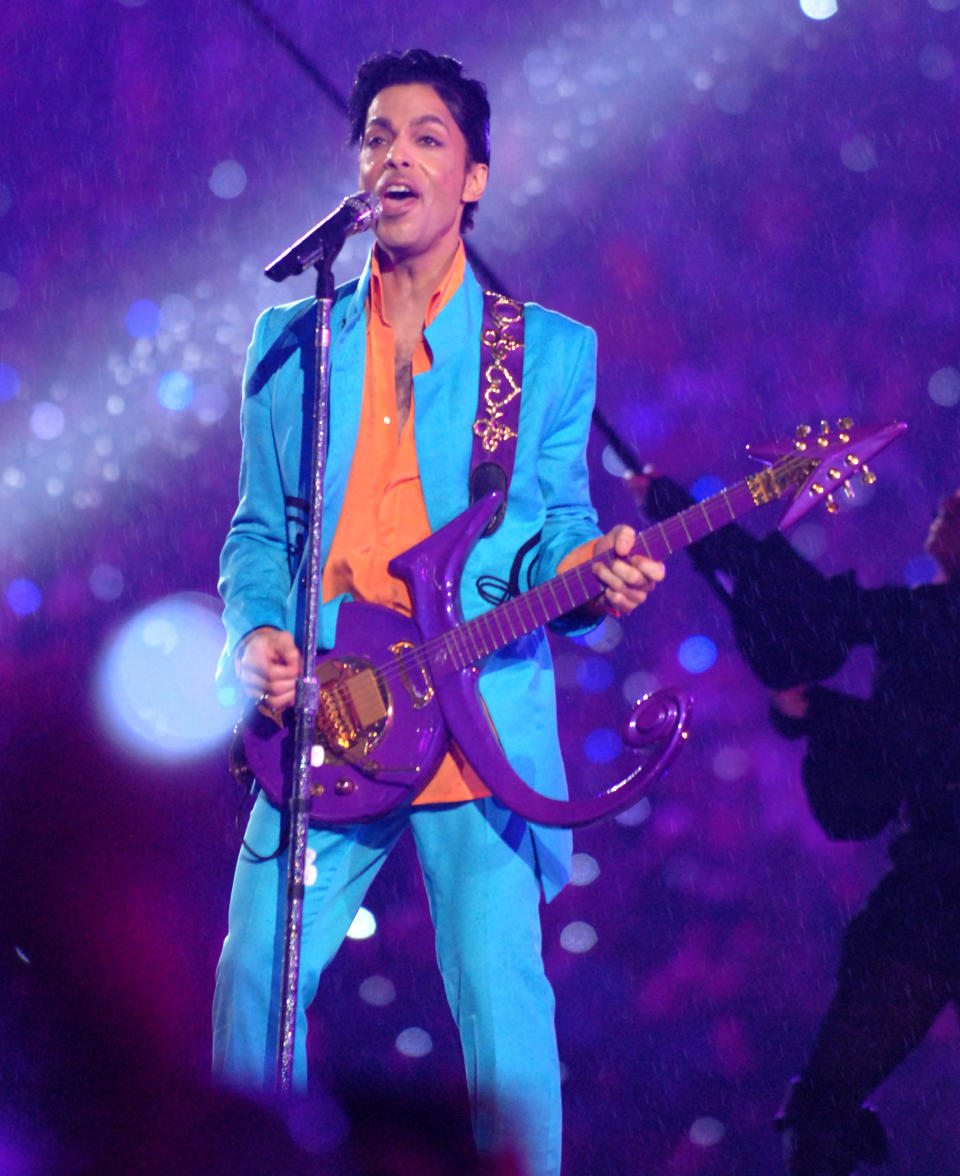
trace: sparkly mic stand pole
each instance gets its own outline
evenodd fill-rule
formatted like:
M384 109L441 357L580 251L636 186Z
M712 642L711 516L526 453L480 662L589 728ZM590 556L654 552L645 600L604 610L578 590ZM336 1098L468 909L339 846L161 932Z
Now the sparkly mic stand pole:
M330 320L334 294L334 281L329 258L317 264L316 387L313 428L310 512L301 677L297 681L293 781L291 786L286 913L275 1089L286 1094L291 1088L296 1020L310 793L310 767L318 699L318 686L315 674L321 578L321 526L323 495L323 478L329 384Z
M370 193L360 192L345 198L337 208L265 268L266 276L278 282L316 266L317 322L315 340L315 388L302 658L302 673L296 684L293 778L290 786L287 895L276 1069L276 1089L283 1094L291 1089L296 1018L310 796L310 769L319 692L315 674L317 647L317 623L321 602L321 528L329 382L330 320L335 291L332 264L349 235L375 227L382 209L378 198Z

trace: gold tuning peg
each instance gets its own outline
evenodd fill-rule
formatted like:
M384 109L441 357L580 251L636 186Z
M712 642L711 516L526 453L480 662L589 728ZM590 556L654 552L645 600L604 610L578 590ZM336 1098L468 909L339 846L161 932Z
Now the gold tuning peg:
M837 425L838 429L845 432L849 431L853 425L852 419L848 417L843 417L838 420Z
M838 510L838 506L831 493L826 496L826 509L828 513L835 514Z
M877 475L873 473L865 464L861 466L861 480L864 485L872 485L876 480Z
M845 462L850 466L855 467L860 465L860 459L855 453L848 453L845 457Z
M796 437L798 440L802 440L808 436L812 430L810 424L800 424L796 430Z
M845 481L842 485L843 492L846 499L853 499L855 496L854 488L849 481Z
M821 435L825 436L829 435L830 431L830 425L828 421L821 419L820 424L820 431Z

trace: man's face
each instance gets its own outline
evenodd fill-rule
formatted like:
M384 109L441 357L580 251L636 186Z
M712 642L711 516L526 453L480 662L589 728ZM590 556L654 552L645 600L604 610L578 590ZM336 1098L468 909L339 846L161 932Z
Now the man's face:
M951 496L946 497L941 501L940 509L931 526L926 541L926 550L937 559L948 578L952 579L960 575L960 488Z
M479 199L487 179L487 165L469 162L466 141L445 103L431 86L419 83L394 85L381 90L370 104L360 153L359 176L361 188L376 193L384 207L376 232L379 245L394 262L420 257L444 262L457 248L463 204Z

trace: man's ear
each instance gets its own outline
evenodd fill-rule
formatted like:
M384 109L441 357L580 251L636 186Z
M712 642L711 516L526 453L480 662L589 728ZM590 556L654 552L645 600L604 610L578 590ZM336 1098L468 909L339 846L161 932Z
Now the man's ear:
M480 163L472 163L468 167L464 182L461 199L465 203L471 203L479 200L485 189L488 176L488 165Z

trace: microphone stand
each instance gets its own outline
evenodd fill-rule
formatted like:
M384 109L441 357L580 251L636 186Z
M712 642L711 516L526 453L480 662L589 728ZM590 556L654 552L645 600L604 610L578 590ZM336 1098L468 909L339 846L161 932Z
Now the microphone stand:
M307 839L309 824L311 756L319 694L316 674L318 617L321 603L321 528L329 385L330 318L334 297L332 263L337 251L332 251L317 262L317 319L315 339L315 393L310 490L310 502L302 659L302 673L297 682L295 706L296 715L293 772L290 794L287 890L281 996L276 1063L276 1090L283 1095L291 1090L298 993Z

